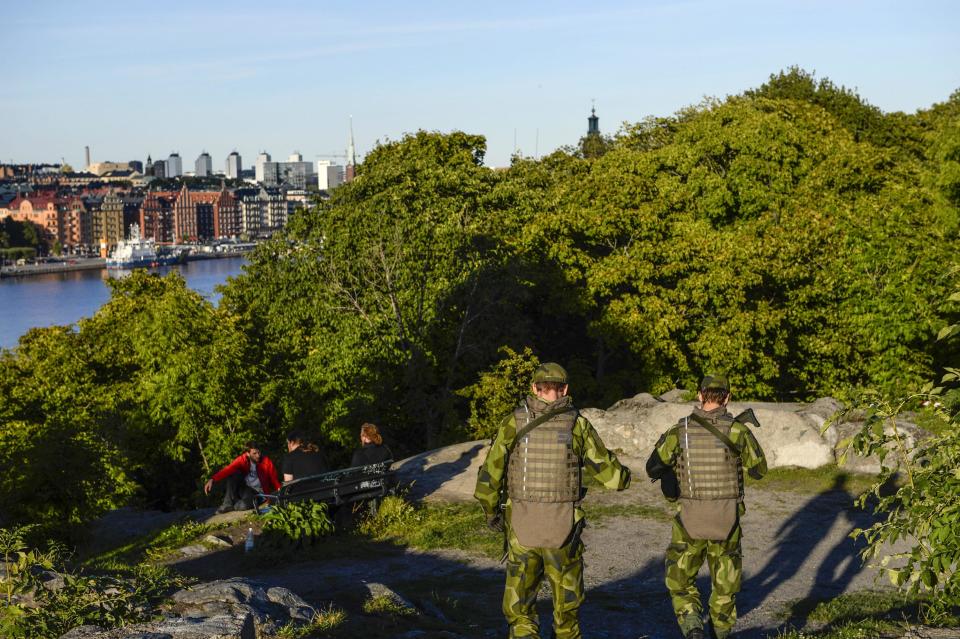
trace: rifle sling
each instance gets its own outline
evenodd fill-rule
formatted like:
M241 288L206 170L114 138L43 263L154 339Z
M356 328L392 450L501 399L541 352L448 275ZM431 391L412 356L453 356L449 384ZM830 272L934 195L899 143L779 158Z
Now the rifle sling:
M547 412L529 422L521 429L517 432L514 440L507 452L507 457L511 453L513 449L519 441L533 430L547 421L556 416L570 410L575 410L568 407L562 407Z
M731 439L722 433L708 420L696 414L692 414L689 419L691 419L706 429L724 444L732 453L738 457L741 455L741 450L733 443Z

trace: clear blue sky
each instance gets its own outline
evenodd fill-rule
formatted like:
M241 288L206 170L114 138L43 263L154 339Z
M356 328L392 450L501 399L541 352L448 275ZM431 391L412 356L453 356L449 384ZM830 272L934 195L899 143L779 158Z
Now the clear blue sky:
M358 152L417 129L479 133L488 137L487 165L506 166L515 144L526 155L542 154L580 139L593 99L605 133L650 115L668 115L707 96L726 96L762 84L770 74L794 64L853 89L882 110L911 112L944 100L960 86L960 1L745 0L741 1L533 2L205 2L185 1L63 2L5 0L0 6L4 30L0 100L0 161L83 163L83 145L90 145L94 161L160 158L178 150L188 171L201 150L210 152L219 171L231 149L238 149L248 167L262 148L280 159L299 149L306 158L345 151L351 114Z

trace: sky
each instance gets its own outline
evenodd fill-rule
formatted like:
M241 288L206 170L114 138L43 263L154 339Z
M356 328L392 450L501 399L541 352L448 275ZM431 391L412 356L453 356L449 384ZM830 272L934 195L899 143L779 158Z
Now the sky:
M708 97L722 97L760 86L774 73L795 65L854 90L881 110L913 112L947 99L960 85L960 1L779 0L586 2L402 2L178 1L71 2L0 0L0 15L5 26L0 69L0 162L68 162L76 168L84 167L84 147L90 145L93 162L157 159L179 151L186 171L204 149L213 156L215 170L223 171L227 154L236 149L248 168L263 149L279 160L298 150L306 160L325 159L342 162L352 122L357 151L361 156L377 144L421 129L446 132L460 130L487 137L487 166L507 166L514 152L537 157L580 140L593 104L603 133L615 133L623 123L671 114Z

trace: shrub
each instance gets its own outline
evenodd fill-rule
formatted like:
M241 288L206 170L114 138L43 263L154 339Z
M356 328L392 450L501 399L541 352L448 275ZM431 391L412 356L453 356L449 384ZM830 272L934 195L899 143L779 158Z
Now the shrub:
M300 548L314 543L334 531L334 525L329 517L327 504L321 502L303 501L275 507L265 516L260 542L268 548Z

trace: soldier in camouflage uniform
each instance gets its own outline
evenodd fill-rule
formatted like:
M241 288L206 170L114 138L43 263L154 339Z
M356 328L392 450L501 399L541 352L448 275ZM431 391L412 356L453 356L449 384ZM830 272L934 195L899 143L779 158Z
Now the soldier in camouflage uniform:
M743 500L743 469L758 480L768 471L765 456L753 433L725 409L731 397L726 377L713 375L704 377L698 396L701 406L670 429L660 438L647 464L647 474L654 479L667 478L664 489L676 479L680 494L667 496L679 499L678 514L673 523L671 542L666 551L666 583L681 631L686 639L704 639L701 598L694 580L705 558L711 572L710 617L715 638L729 638L736 619L735 599L741 585L742 566L740 517L746 512Z
M590 422L580 415L568 395L567 372L558 364L548 363L540 366L534 373L530 396L512 413L504 418L478 475L475 497L480 501L490 527L506 534L506 582L503 601L503 611L509 626L511 639L540 637L535 602L542 579L545 575L553 592L553 635L559 639L581 639L577 612L584 599L583 572L583 545L580 539L585 514L579 505L585 493L581 479L582 474L606 488L621 490L629 485L630 473L605 446Z

